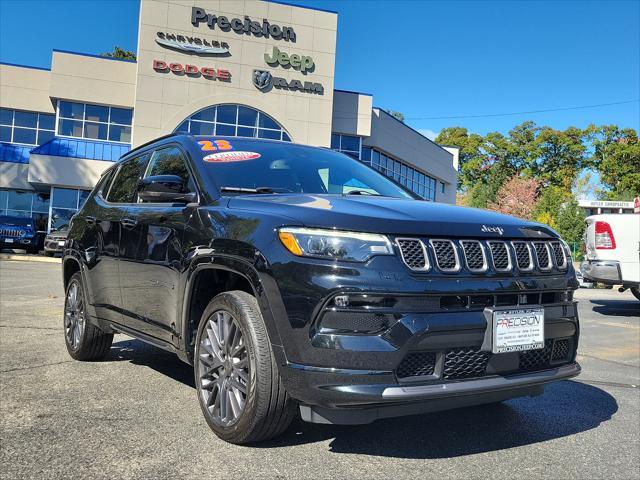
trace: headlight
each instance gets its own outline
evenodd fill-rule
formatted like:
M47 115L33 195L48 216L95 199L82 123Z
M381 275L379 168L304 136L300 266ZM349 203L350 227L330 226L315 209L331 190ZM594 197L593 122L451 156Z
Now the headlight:
M351 261L364 262L376 255L394 255L392 244L386 236L377 234L302 228L281 228L277 234L285 247L296 256L303 256Z

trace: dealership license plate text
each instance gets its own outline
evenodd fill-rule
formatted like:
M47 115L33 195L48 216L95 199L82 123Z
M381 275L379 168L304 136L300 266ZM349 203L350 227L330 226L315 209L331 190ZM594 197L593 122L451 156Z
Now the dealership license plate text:
M493 325L494 329L493 346L493 353L501 353L544 348L544 308L538 308L536 309L518 309L498 311L493 312Z

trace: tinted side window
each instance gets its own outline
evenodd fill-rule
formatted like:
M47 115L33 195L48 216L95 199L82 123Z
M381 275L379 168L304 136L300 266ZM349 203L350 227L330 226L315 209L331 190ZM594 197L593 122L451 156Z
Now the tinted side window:
M107 200L114 203L136 203L138 182L143 174L148 156L148 154L125 161L121 165L111 186Z
M114 176L117 169L115 168L106 173L99 181L95 192L100 192L105 197L109 191L110 186Z
M194 185L185 162L182 152L176 147L169 147L161 149L155 151L152 156L145 177L160 175L176 175L182 178L187 187L187 191L191 192L195 191Z

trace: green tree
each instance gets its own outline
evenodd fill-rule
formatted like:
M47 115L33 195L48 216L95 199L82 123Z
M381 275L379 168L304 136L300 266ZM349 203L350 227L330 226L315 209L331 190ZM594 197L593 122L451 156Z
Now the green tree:
M479 178L478 171L484 167L485 156L481 152L481 148L484 141L483 136L474 133L470 134L465 127L453 127L442 129L436 138L435 142L442 145L456 146L460 149L459 156L459 185L461 192L476 184ZM465 168L465 164L472 162L470 166Z
M581 249L577 248L582 242L586 226L584 210L580 207L578 203L574 198L571 198L561 206L558 212L556 222L556 229L560 235L569 245L574 253L574 259L579 261L581 254Z
M559 187L568 192L570 191L579 173L586 163L587 148L584 141L586 136L584 131L574 127L570 127L563 131L555 130L549 127L542 127L536 139L535 161L531 165L531 174L545 184Z
M137 58L135 53L131 51L124 50L117 46L115 46L113 51L111 52L102 53L101 56L135 61Z
M634 129L628 128L622 129L614 125L606 125L599 127L592 125L587 129L593 148L593 154L589 160L589 165L599 172L601 181L607 189L601 195L603 199L631 201L635 195L640 194L640 144L638 140L638 133Z
M557 228L557 218L563 204L564 204L571 198L570 194L560 187L551 185L541 189L539 198L533 213L533 217L536 221L547 224L553 228Z

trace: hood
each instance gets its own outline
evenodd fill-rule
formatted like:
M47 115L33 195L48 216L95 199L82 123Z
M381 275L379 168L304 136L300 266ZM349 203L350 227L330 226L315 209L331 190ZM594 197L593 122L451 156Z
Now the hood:
M284 220L283 224L296 224L308 227L329 228L396 235L431 236L485 238L554 238L558 235L548 226L484 210L416 200L366 196L361 197L311 194L243 195L230 198L229 207L234 209L258 211L277 216L288 217L291 221Z
M60 229L62 230L57 230L51 231L48 235L48 237L63 238L67 238L69 231L68 229Z

